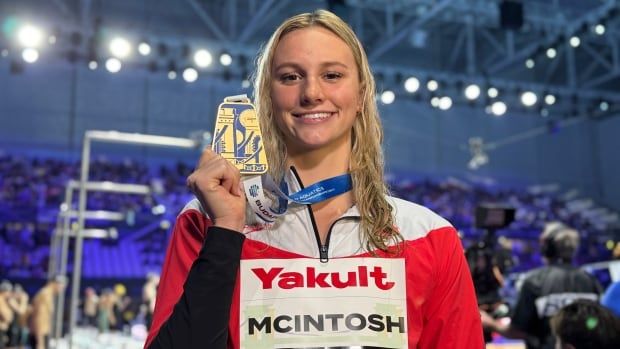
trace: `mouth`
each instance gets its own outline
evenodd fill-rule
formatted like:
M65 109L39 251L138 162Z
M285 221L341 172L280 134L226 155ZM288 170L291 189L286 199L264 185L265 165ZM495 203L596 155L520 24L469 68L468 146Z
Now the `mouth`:
M329 118L336 113L332 112L314 112L308 113L310 112L306 113L293 113L292 115L295 117L300 119L304 121L321 121L325 120Z

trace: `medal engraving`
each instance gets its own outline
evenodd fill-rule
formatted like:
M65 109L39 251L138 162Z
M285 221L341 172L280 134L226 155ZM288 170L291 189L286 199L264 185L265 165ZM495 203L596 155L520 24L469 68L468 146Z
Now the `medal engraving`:
M262 141L262 136L254 107L250 101L246 96L226 97L224 102L219 105L212 146L212 150L219 154L233 164L242 174L246 175L250 174L255 175L266 173L268 167L266 156Z

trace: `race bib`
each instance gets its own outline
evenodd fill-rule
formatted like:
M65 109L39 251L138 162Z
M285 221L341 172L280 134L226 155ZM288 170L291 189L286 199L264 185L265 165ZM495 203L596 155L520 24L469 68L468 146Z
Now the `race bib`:
M328 263L322 263L317 259L293 259L242 260L240 267L240 337L242 349L302 348L352 346L370 346L380 348L407 348L407 326L405 272L404 259L360 258L331 258Z

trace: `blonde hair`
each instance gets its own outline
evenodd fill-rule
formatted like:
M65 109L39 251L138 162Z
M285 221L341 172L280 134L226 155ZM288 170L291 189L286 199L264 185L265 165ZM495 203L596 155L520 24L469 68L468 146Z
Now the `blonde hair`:
M390 244L402 242L402 237L394 227L392 209L386 198L388 190L384 182L383 172L384 164L382 148L383 132L375 99L375 83L364 49L351 28L335 14L325 10L318 10L311 13L305 13L294 16L283 22L275 31L258 56L254 82L254 97L258 114L271 174L278 181L283 177L286 170L287 152L283 134L276 125L270 91L272 80L272 68L274 55L277 45L286 34L296 30L317 26L327 29L343 40L352 51L358 70L360 86L361 107L353 125L351 157L349 167L353 183L353 195L361 217L361 232L369 251L376 249L387 251Z

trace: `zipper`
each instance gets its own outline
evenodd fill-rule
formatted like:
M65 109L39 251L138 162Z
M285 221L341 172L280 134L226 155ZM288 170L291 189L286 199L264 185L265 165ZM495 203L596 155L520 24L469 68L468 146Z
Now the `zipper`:
M319 252L320 263L327 263L329 260L328 254L329 248L329 244L333 227L338 222L342 220L351 219L357 219L360 217L354 216L344 216L337 219L331 224L327 234L325 244L322 244L320 238L313 211L311 205L305 205L307 206L313 230L317 244ZM303 190L304 186L294 166L291 166L291 169L298 183Z
M329 261L328 254L328 249L331 236L332 230L336 223L340 221L349 219L356 220L360 218L357 216L344 216L337 219L331 224L326 237L326 243L323 245L320 244L320 238L319 243L320 263L326 263ZM312 219L313 219L311 207L309 206L310 211ZM318 230L316 234L318 237Z

